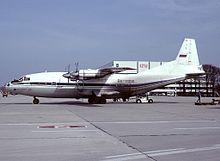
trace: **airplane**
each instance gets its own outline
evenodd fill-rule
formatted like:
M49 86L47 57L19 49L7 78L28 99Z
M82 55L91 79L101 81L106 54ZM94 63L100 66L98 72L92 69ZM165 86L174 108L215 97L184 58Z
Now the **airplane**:
M5 87L8 92L14 95L18 94L22 95L33 96L33 104L38 104L40 100L36 97L61 98L87 98L89 104L105 104L107 99L117 99L122 98L124 101L129 98L135 96L142 95L152 90L187 79L204 75L204 71L199 61L195 39L185 38L175 60L166 63L162 65L139 73L131 74L126 73L125 71L134 69L127 67L111 67L95 69L83 69L70 72L46 72L24 75L20 79L12 81L6 84ZM153 103L152 98L148 102Z

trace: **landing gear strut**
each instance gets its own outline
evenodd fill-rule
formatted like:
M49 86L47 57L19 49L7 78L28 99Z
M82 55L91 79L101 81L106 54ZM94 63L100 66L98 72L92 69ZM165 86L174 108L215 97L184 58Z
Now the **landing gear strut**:
M39 104L39 99L38 99L35 97L34 96L33 104Z

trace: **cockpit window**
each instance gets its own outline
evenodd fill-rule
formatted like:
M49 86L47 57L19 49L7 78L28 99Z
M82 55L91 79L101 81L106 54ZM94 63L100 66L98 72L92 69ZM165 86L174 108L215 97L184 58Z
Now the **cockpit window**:
M17 83L25 81L30 81L30 77L23 76L25 77L22 77L19 79L18 80L16 79L10 82L13 83Z
M26 77L26 76L22 79L25 81L30 81L30 77Z
M26 81L30 81L30 77L27 77L25 76L23 77L18 80L19 82Z
M17 80L20 82L24 81L23 80L23 77Z
M16 83L20 81L15 79L12 81L10 82L12 83Z

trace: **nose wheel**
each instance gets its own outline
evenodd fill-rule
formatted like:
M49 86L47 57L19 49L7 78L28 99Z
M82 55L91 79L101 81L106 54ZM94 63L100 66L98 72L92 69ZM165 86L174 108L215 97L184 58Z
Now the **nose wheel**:
M33 104L39 104L39 99L38 99L35 97L34 96Z

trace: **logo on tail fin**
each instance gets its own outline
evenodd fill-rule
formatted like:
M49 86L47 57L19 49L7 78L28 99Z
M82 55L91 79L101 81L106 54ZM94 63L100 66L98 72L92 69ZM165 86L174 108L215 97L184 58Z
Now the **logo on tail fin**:
M183 54L179 55L179 57L184 58L188 56L186 55Z

